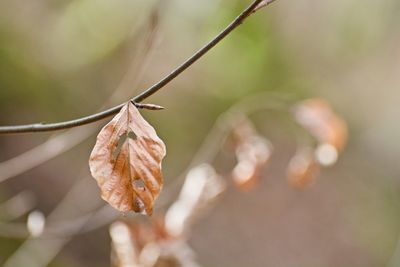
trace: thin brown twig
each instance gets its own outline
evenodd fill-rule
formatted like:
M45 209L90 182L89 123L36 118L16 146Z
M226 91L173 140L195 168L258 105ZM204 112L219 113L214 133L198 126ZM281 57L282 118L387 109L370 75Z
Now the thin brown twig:
M136 103L138 103L142 101L160 90L173 80L198 60L215 46L240 25L252 14L259 5L261 3L266 2L263 0L255 0L232 22L221 32L209 42L170 73L162 79L135 97L130 100ZM0 134L11 133L43 132L48 131L53 131L75 127L95 122L115 114L118 113L124 104L120 104L107 110L91 115L77 119L68 121L46 124L41 123L24 125L6 126L0 127ZM273 2L268 0L267 5Z

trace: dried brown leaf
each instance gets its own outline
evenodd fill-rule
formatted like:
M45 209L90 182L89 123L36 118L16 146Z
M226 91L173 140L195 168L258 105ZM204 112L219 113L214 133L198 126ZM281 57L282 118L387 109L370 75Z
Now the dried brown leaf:
M258 134L255 128L249 119L244 116L234 129L233 134L236 141L236 151L235 151L237 163L232 172L232 178L238 188L246 191L252 189L257 183L263 169L270 159L272 151L272 146L268 140Z
M148 214L152 214L154 203L158 196L163 186L163 180L161 170L161 162L166 153L165 143L158 137L153 127L142 117L137 109L132 103L128 102L121 110L100 132L97 137L97 141L90 156L89 164L91 173L96 180L102 192L102 198L115 208L123 212L134 211Z
M347 140L347 126L344 120L334 112L328 102L322 99L314 98L316 99L310 99L302 102L295 108L294 113L297 122L305 128L322 144L331 144L339 153L344 147Z
M151 220L139 222L133 220L121 221L113 223L110 227L110 232L112 244L112 259L113 267L159 267L163 266L167 267L180 266L200 266L195 262L194 253L187 243L186 238L167 236L162 220ZM160 234L160 230L165 233Z
M308 186L314 183L316 177L320 169L320 165L316 162L313 151L312 149L303 149L298 151L292 159L291 159L287 169L288 181L291 186L302 188Z

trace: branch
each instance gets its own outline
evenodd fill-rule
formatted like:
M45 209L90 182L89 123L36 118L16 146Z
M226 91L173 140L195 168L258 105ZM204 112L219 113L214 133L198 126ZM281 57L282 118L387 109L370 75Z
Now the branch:
M142 101L155 93L165 86L193 64L221 41L235 29L244 22L244 20L254 13L255 9L260 7L260 3L263 7L265 3L269 4L275 1L255 0L252 4L245 9L236 19L214 38L169 74L152 86L147 89L142 93L131 99L131 101L137 103ZM91 115L77 119L68 121L46 124L41 123L24 125L6 126L0 127L0 134L9 133L43 132L48 131L53 131L75 127L95 122L115 114L118 113L124 104L120 104L107 110Z

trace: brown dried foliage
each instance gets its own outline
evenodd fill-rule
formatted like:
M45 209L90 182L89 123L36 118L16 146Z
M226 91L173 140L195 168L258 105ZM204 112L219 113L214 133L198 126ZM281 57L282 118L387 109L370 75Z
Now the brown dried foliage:
M129 101L121 110L100 132L97 137L97 141L90 157L89 163L91 174L96 180L101 190L103 199L116 209L125 212L132 211L145 213L151 215L153 210L153 206L163 186L163 180L161 170L161 162L166 153L165 143L158 137L154 129L140 114L136 107Z
M157 267L200 266L195 262L194 253L187 243L185 239L169 236L164 227L162 219L158 218L159 219L147 221L147 224L130 221L123 222L119 221L112 224L110 228L110 232L112 243L112 266L117 267Z
M334 112L328 102L322 99L316 98L303 101L295 108L294 113L297 122L305 128L322 144L329 144L335 147L339 153L345 146L347 139L347 126L344 120Z
M310 149L303 149L298 151L295 155L291 160L288 166L287 172L288 180L289 184L295 187L301 188L312 185L315 181L316 177L320 171L320 167L318 163L315 159L313 151Z
M330 166L336 163L339 154L344 148L347 141L347 126L344 120L334 112L329 103L322 99L315 98L300 102L294 109L294 116L296 121L302 126L318 141L318 145L315 149L311 148L306 148L300 149L290 161L287 171L289 184L298 187L304 187L313 183L321 167L326 166Z
M238 188L246 191L252 189L257 183L263 169L269 160L272 152L272 146L268 140L258 134L255 128L249 119L244 116L235 128L234 127L233 135L236 142L236 147L235 151L237 163L232 172L232 178Z

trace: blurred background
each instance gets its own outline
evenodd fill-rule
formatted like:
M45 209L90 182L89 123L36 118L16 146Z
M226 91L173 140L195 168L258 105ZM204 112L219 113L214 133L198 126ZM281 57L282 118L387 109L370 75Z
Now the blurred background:
M218 117L234 105L253 106L251 99L266 106L248 115L259 135L267 138L275 149L255 188L244 192L236 188L228 174L235 164L233 142L220 140L218 134L213 142L220 145L212 164L227 180L226 192L193 225L187 240L200 266L355 267L400 266L400 168L397 162L400 156L400 107L400 2L395 0L371 1L342 0L332 1L279 1L255 14L197 63L158 93L145 101L165 106L165 111L143 111L142 115L153 125L167 146L168 153L163 163L165 188L156 206L155 217L162 214L176 197L189 166ZM85 116L123 102L159 80L219 32L251 2L240 0L207 0L199 1L177 0L69 0L49 1L2 0L0 4L0 125L63 121ZM7 266L110 266L110 224L119 218L147 225L149 219L142 215L120 214L103 205L95 180L90 177L87 162L98 131L108 120L64 132L6 135L0 137L0 264ZM325 99L348 124L349 139L336 164L321 170L312 186L297 188L287 183L287 165L300 146L311 143L307 131L293 122L292 106L299 101L314 97ZM207 151L196 158L197 162L211 161Z

